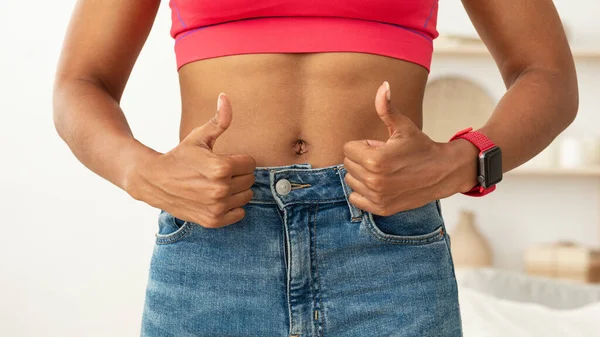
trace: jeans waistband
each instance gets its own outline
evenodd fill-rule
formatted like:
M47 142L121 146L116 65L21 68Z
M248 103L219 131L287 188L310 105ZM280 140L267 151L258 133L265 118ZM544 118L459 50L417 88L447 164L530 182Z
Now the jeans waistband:
M362 210L350 203L348 197L353 190L345 182L344 177L347 172L343 164L339 164L321 168L314 168L308 163L280 166L256 167L254 171L255 182L251 188L253 192L253 197L249 203L260 204L276 204L282 209L289 205L306 203L330 203L344 201L348 204L351 216L351 221L359 221L362 216Z

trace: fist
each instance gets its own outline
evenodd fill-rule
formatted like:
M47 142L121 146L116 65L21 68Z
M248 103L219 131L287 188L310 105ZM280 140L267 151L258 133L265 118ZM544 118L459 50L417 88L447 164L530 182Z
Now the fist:
M218 97L217 114L204 124L191 131L181 143L169 152L156 156L139 166L128 191L131 196L152 206L165 210L177 218L209 228L217 228L232 224L244 218L245 214L244 206L250 201L253 195L251 188L255 181L254 172L257 164L252 156L238 154L232 155L220 155L212 152L214 145L219 136L227 130L232 121L232 107L227 97L223 93Z
M445 154L442 144L435 142L426 135L407 117L391 108L390 100L391 96L389 83L385 81L378 89L375 100L375 109L379 117L388 128L390 138L385 142L377 140L356 140L345 143L343 148L344 156L344 164L347 171L345 178L346 183L354 190L349 196L349 200L352 204L361 209L377 215L386 216L402 211L417 208L439 198L447 192L444 187L445 177L443 170Z

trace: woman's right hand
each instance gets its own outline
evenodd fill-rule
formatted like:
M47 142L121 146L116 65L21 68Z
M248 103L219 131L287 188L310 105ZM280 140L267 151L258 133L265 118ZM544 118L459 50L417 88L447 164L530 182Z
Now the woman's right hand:
M137 165L128 176L126 190L129 195L152 206L166 211L178 218L209 228L218 228L237 222L244 218L245 210L241 207L250 201L253 195L251 188L255 180L254 171L256 163L253 157L246 155L219 155L212 152L215 141L229 126L232 120L231 104L222 92L218 99L216 115L203 125L192 130L180 144L167 153L160 153Z

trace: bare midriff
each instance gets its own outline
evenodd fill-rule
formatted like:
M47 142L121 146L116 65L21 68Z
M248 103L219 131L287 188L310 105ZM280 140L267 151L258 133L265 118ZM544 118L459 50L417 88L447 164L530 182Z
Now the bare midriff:
M344 163L343 145L348 141L366 139L386 141L389 137L388 128L376 113L375 98L378 87L386 80L390 83L392 109L409 117L418 127L422 127L422 103L428 72L424 67L410 62L374 54L346 52L331 53L243 54L201 60L186 64L179 70L182 104L180 139L184 138L193 129L206 123L215 113L218 94L223 91L231 102L233 114L231 125L215 142L213 152L219 154L245 154L253 157L258 167L275 166L308 163L315 169Z

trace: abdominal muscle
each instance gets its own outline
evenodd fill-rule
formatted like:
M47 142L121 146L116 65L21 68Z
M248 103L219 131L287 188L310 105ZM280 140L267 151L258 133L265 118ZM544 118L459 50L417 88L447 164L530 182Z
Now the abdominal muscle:
M374 103L377 89L386 80L390 83L392 108L410 118L419 128L422 124L422 102L428 71L420 65L380 55L361 53L342 52L344 53L246 54L220 57L196 61L185 65L179 71L182 105L180 139L184 139L191 130L206 123L215 113L218 94L223 91L231 102L233 114L231 125L215 142L213 152L217 154L245 154L253 157L258 167L287 165L299 163L309 163L314 169L344 163L343 145L350 140L369 139L385 141L390 137L387 127L377 114Z

